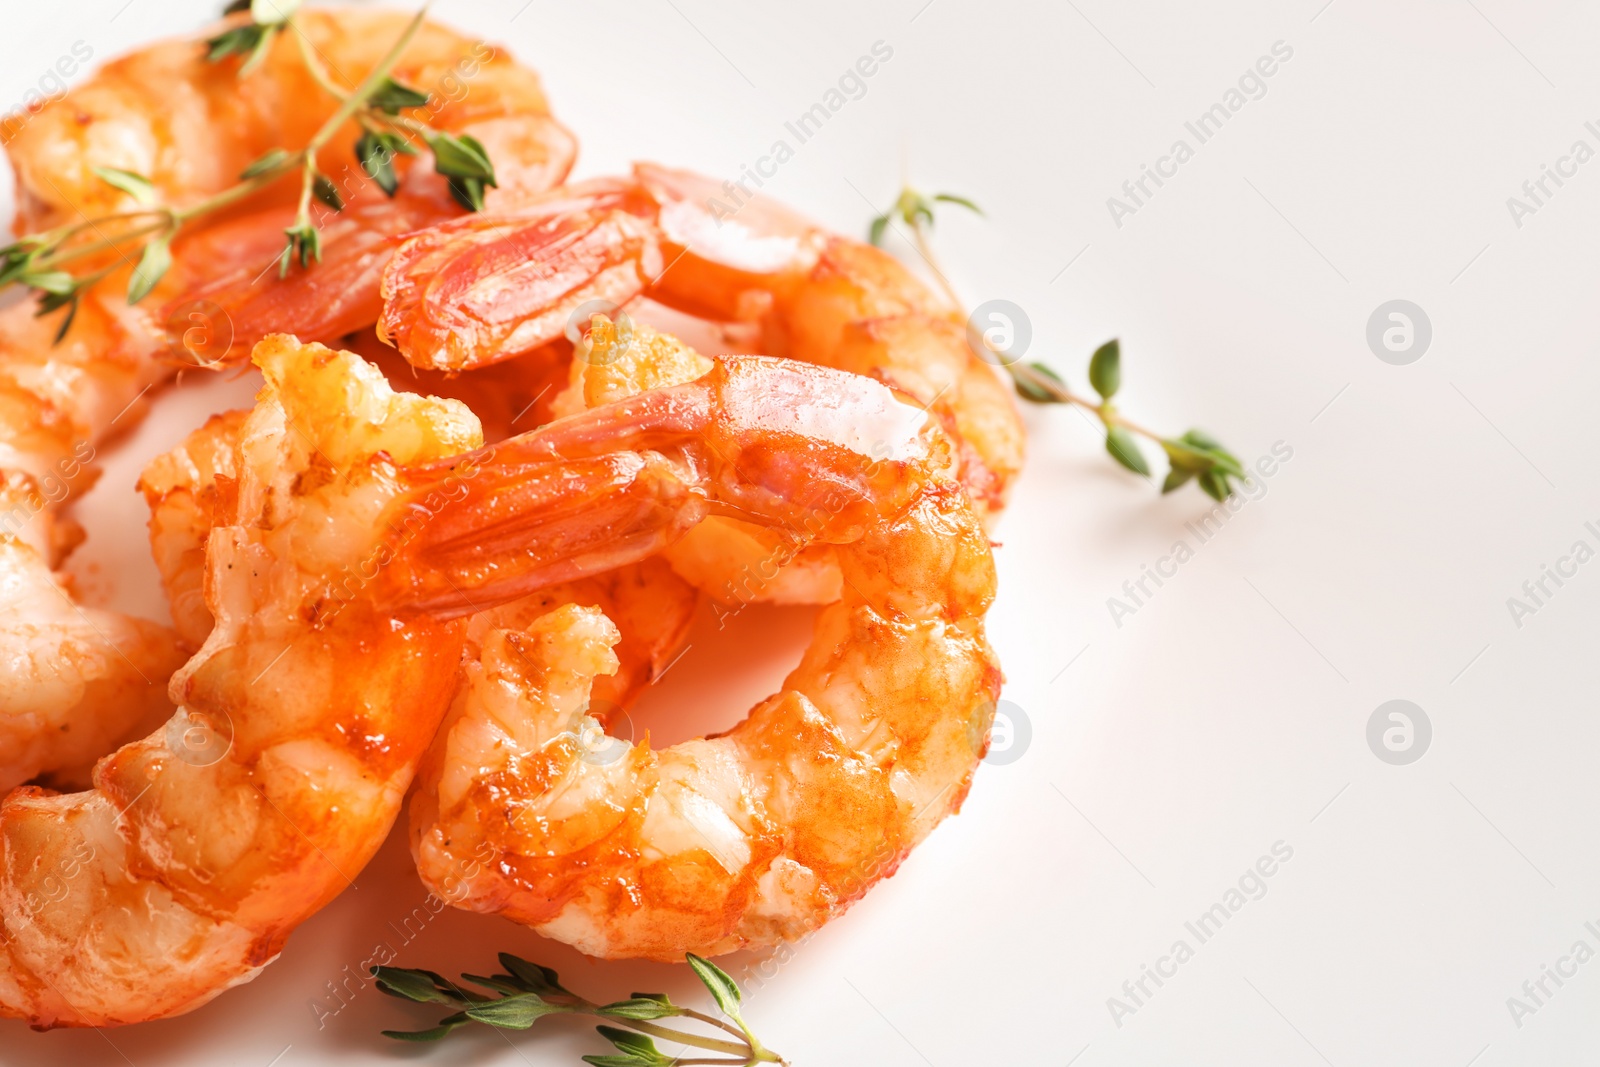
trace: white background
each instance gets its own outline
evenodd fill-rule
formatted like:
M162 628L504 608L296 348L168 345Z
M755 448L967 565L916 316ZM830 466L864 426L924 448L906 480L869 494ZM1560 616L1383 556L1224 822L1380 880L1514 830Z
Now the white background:
M649 158L734 177L880 39L894 56L767 187L818 219L856 233L902 180L974 197L989 216L943 215L936 239L969 299L1008 298L1028 311L1036 356L1082 386L1087 353L1110 336L1123 339L1125 410L1162 429L1203 425L1250 461L1284 441L1294 455L1139 611L1115 624L1106 603L1211 507L1192 487L1167 498L1111 465L1086 419L1067 409L1030 409L1030 460L1000 532L1001 598L990 620L1012 700L1031 720L1032 744L1014 763L982 767L967 806L857 908L813 939L749 1000L748 1017L771 1045L801 1064L1479 1065L1591 1062L1600 1028L1600 962L1591 962L1517 1027L1506 1001L1600 922L1596 611L1600 562L1590 563L1517 628L1505 602L1600 519L1594 463L1600 161L1589 163L1519 228L1505 202L1600 120L1600 11L1572 2L1325 0L1214 4L952 0L792 4L646 0L631 4L440 0L437 16L511 48L545 75L557 111L582 137L582 175ZM396 839L350 891L299 931L262 978L184 1019L113 1031L37 1035L0 1023L0 1062L20 1064L297 1064L411 1061L376 1032L432 1019L368 990L319 1029L313 1004L424 896ZM92 539L76 566L99 596L160 613L132 483L139 465L214 410L249 398L247 379L170 393L120 453L84 513ZM807 634L804 612L747 613L722 637L703 627L645 716L660 738L728 724L794 662ZM11 104L79 39L102 59L159 35L192 30L214 5L166 0L9 4L0 49L0 103ZM597 996L654 988L695 995L684 968L592 963L502 921L449 912L401 951L401 964L483 972L499 948L542 959ZM1280 39L1294 56L1138 213L1115 226L1105 200L1155 158ZM1294 850L1267 886L1119 1027L1106 1002L1153 963L1278 840ZM603 1046L590 1032L558 1023L542 1034L456 1036L418 1062L567 1064ZM1395 297L1417 302L1433 321L1433 346L1409 367L1380 363L1364 341L1370 312ZM1393 697L1421 705L1435 734L1419 763L1390 767L1367 748L1367 718Z

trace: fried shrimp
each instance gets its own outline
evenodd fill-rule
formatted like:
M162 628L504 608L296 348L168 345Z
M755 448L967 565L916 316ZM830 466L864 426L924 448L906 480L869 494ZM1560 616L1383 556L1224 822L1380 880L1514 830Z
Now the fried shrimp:
M347 585L349 574L365 574L379 551L399 551L377 521L402 487L397 464L442 462L482 441L476 418L460 403L393 393L376 370L354 356L273 336L253 356L267 383L250 415L238 423L230 468L235 488L214 504L204 555L204 605L213 620L200 650L172 677L170 695L179 708L164 727L98 762L91 791L63 796L25 785L0 802L0 1013L25 1018L36 1026L121 1024L179 1014L248 979L277 955L290 931L347 886L385 837L455 687L467 624L376 608L366 588ZM440 500L458 492L469 468L435 478Z
M794 939L830 920L886 875L945 817L959 808L984 749L1002 676L982 630L994 589L993 561L979 519L955 478L951 443L934 418L866 377L769 357L726 357L695 382L646 392L551 424L470 460L480 467L463 500L431 515L405 565L389 569L390 597L447 615L649 554L715 512L833 544L844 579L842 599L821 612L810 650L782 687L729 732L657 751L603 735L586 712L590 682L616 668L617 629L600 612L566 604L523 627L483 632L469 649L468 676L424 764L410 812L413 849L424 882L436 888L450 879L457 907L504 915L595 956L671 960ZM397 506L391 523L404 523L446 469L436 465ZM463 858L493 856L462 883Z

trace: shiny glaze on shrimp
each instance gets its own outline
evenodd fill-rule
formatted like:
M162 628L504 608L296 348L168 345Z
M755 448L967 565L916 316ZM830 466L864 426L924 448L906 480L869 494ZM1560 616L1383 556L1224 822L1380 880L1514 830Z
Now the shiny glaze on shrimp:
M770 201L753 199L731 219L715 217L706 205L724 194L720 186L691 173L642 164L631 179L595 180L554 191L513 211L464 217L408 239L384 268L381 333L416 366L456 370L482 366L529 352L562 336L572 312L594 300L620 305L640 295L718 323L758 323L762 352L875 377L926 406L952 434L960 458L962 483L983 514L1000 509L1022 462L1023 430L1009 391L969 344L959 315L897 260L869 245L823 231Z
M53 784L82 783L93 761L122 742L147 732L172 714L165 681L185 658L170 630L154 622L76 604L69 581L54 571L64 549L64 531L51 514L44 493L61 483L47 480L42 485L17 472L0 485L0 793L30 779L47 775Z
M834 544L845 581L843 597L820 614L811 648L783 687L728 733L659 750L603 736L585 712L591 679L615 669L616 630L600 612L566 605L525 627L484 633L469 650L469 676L424 764L411 811L412 847L426 884L452 883L456 906L504 915L596 956L670 960L792 940L830 920L889 873L965 796L986 741L1001 678L982 625L995 588L991 551L977 516L954 477L950 443L934 419L867 378L771 357L726 357L696 382L635 395L498 446L460 503L433 513L408 566L393 570L393 595L445 614L655 551L714 511ZM464 858L487 856L474 877L458 881ZM416 509L402 501L394 523Z
M198 647L212 631L213 619L204 597L207 541L214 527L225 524L237 505L239 440L249 413L231 412L213 417L178 447L148 464L138 483L151 510L150 535L153 553L179 634L189 645ZM664 559L654 557L599 574L539 590L507 604L495 606L469 618L468 633L473 638L495 628L519 628L565 602L598 609L620 626L623 637L617 647L618 671L596 681L590 713L604 722L613 719L681 650L698 602L696 590L676 574Z
M8 498L0 510L0 584L10 592L0 607L0 791L41 774L71 772L165 717L167 679L184 657L170 631L144 621L80 607L69 582L55 571L72 539L52 536L52 509L92 479L90 462L104 437L138 422L148 392L186 362L214 362L242 352L272 329L330 338L377 319L378 275L392 235L461 213L431 169L411 168L396 199L387 201L353 162L353 127L324 150L324 161L347 160L348 170L332 172L349 200L347 211L326 222L324 261L283 280L256 281L281 246L292 208L292 181L215 218L198 219L173 245L174 267L148 299L133 308L125 304L126 267L85 293L66 339L53 343L65 311L38 318L27 302L0 309L0 477ZM236 61L207 64L199 38L165 41L111 62L65 96L13 121L7 151L16 174L18 233L133 207L131 199L93 174L93 166L115 167L147 174L163 202L182 207L233 184L242 168L272 147L302 145L337 105L307 74L291 34L282 34L257 71L240 78ZM435 125L476 135L494 151L502 184L489 201L504 204L562 180L572 160L573 140L550 116L536 77L502 53L434 25L424 25L397 65L395 76L436 93ZM410 16L395 13L307 10L295 24L336 76L363 76L400 34ZM176 608L181 632L189 633L198 582Z
M514 212L466 217L406 240L384 271L385 312L379 328L416 365L447 369L478 367L544 346L560 347L573 313L588 305L611 308L641 297L723 326L741 351L759 351L864 374L889 385L925 406L950 433L960 462L960 479L985 522L995 519L1021 466L1024 430L1009 391L971 347L956 313L894 258L870 246L820 230L770 201L753 199L731 219L715 219L705 205L724 193L703 177L641 164L631 180L601 179L556 190ZM751 602L828 603L839 596L839 569L828 546L794 546L757 524L718 517L695 527L666 553L676 571L725 606ZM603 366L579 344L568 389L552 406L559 415L639 390L679 384L705 373L706 360L659 343L651 330L641 329L641 343L620 347ZM628 314L614 312L625 336Z
M157 623L79 605L71 580L58 569L83 535L74 524L59 519L57 507L94 481L95 442L121 419L133 422L140 392L152 382L155 363L96 353L84 334L51 348L52 327L33 317L31 306L15 305L0 312L0 792L41 775L56 783L81 783L91 761L117 745L140 735L171 713L165 682L185 657L171 631ZM96 329L107 320L98 307L85 307L79 315Z
M0 1015L23 1017L36 1026L121 1024L184 1013L254 974L277 955L290 932L348 885L385 837L455 685L466 625L375 608L355 574L364 574L389 546L377 521L402 485L396 464L440 461L482 441L476 419L459 403L392 393L377 371L353 356L275 336L258 345L254 358L267 380L254 411L238 427L232 499L219 503L205 548L204 605L215 622L200 649L173 677L169 693L179 709L165 726L98 762L89 792L61 795L23 786L0 802Z
M235 184L241 171L272 148L294 149L306 143L340 103L314 81L300 54L301 35L336 80L352 85L378 62L411 18L401 12L305 9L295 15L296 34L281 33L256 70L240 77L237 60L207 63L201 38L173 39L139 50L103 66L89 80L27 117L6 147L18 180L17 233L28 232L136 206L132 198L94 176L93 167L123 168L150 177L161 202L183 208ZM283 228L292 220L298 180L293 174L232 210L182 232L173 247L175 274L148 303L165 311L158 324L189 301L204 298L215 329L231 330L234 355L243 356L267 332L292 328L302 338L330 340L377 320L378 277L393 236L461 214L440 176L402 156L395 163L405 174L398 196L388 200L356 163L352 147L358 131L352 122L322 150L322 163L349 206L326 222L323 261L275 285L256 283L283 246ZM577 151L573 137L553 119L536 75L493 47L426 23L395 65L394 78L431 93L428 120L435 128L473 135L485 144L496 163L501 188L488 191L488 204L505 207L562 181ZM120 289L115 276L102 287Z
M676 573L720 604L719 614L746 603L825 604L839 599L842 581L832 546L803 536L795 539L769 527L728 516L712 516L690 529L661 552ZM694 381L710 371L714 362L676 338L638 321L595 315L570 364L568 386L550 405L554 416L574 414L651 390Z

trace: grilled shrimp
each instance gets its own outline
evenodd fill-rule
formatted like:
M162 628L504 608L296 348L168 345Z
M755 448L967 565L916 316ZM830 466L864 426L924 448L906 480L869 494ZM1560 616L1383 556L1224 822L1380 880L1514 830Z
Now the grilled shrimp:
M438 176L426 168L410 169L395 200L386 200L353 162L351 130L324 151L324 160L347 159L351 170L336 176L349 207L324 227L325 261L283 280L255 281L281 247L293 182L267 190L232 214L187 226L173 246L174 266L146 302L125 306L126 267L85 293L63 343L52 343L65 310L38 319L24 303L0 310L0 584L9 593L0 604L0 791L42 774L80 783L86 764L170 714L166 680L185 658L171 632L148 622L79 607L69 583L54 570L74 542L51 509L90 481L95 448L106 435L138 420L146 393L186 361L216 362L274 330L293 329L308 337L332 337L377 320L379 271L392 235L459 214ZM166 41L112 62L62 98L16 120L6 149L16 173L19 233L133 206L126 196L92 173L97 165L146 173L164 202L182 207L233 184L242 168L273 146L303 144L338 103L309 79L291 34L282 34L257 71L240 78L233 63L208 64L198 39ZM535 75L485 46L429 24L416 36L397 66L396 76L434 93L438 128L473 133L493 151L502 185L488 199L505 204L562 180L573 158L573 138L552 119ZM337 77L361 78L402 31L407 16L375 12L306 10L295 24ZM195 647L210 627L193 566L190 586L173 599L178 630Z
M787 604L826 604L839 599L842 581L832 546L801 536L797 540L769 527L726 516L712 516L692 528L661 552L675 572L727 608L754 601ZM554 416L573 414L649 390L693 381L711 370L713 362L676 338L641 322L617 321L596 314L570 365L570 384L551 405Z
M812 645L783 688L727 733L656 751L604 735L586 711L590 683L616 669L617 630L601 612L567 604L520 628L491 629L469 646L468 677L423 765L410 813L413 851L425 884L452 886L457 907L504 915L595 956L677 959L794 939L830 920L889 873L965 796L988 735L1001 675L982 628L994 589L993 561L978 516L957 482L950 441L933 417L868 378L782 359L736 356L719 360L698 381L643 393L551 424L468 461L479 470L460 502L432 514L405 563L387 571L392 597L446 616L656 551L712 513L836 545L844 593L819 616ZM388 521L401 525L447 469L435 465ZM470 878L460 879L466 857L487 857Z
M254 411L239 424L230 462L233 490L216 500L204 556L204 605L213 621L199 650L172 678L169 695L179 708L163 727L98 762L91 791L62 796L24 785L0 802L0 1013L41 1026L126 1024L186 1012L254 974L277 955L290 931L348 885L388 833L414 771L449 703L459 669L467 624L374 607L365 577L391 553L407 551L377 521L401 487L398 464L438 462L481 443L478 423L463 404L391 392L378 371L353 356L273 336L253 356L267 380ZM452 475L433 467L438 500L458 494L468 467Z
M478 367L560 342L572 313L590 305L610 308L641 297L737 330L755 328L755 350L875 377L925 406L949 431L960 461L960 480L985 521L996 516L1021 465L1024 431L1009 392L971 346L955 312L893 258L870 246L822 231L767 200L751 202L730 222L718 222L705 205L722 192L701 176L640 164L631 180L598 180L558 189L514 212L464 217L408 239L384 269L385 310L378 329L416 365L446 369ZM676 571L720 602L828 603L839 596L839 570L826 546L792 546L759 525L719 517L697 526L666 553ZM640 344L616 347L604 366L579 347L569 388L552 405L559 415L633 392L692 381L709 366L701 356L671 350L647 331Z

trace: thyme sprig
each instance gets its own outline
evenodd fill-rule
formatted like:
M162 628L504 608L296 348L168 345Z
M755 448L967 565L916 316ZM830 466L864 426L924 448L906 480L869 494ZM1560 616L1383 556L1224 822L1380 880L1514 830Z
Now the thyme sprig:
M608 1021L595 1029L617 1049L615 1054L582 1056L583 1061L596 1067L664 1067L711 1064L745 1067L768 1063L786 1064L782 1057L764 1047L741 1017L741 993L732 978L711 962L691 953L685 958L728 1021L672 1002L664 993L634 993L627 999L601 1005L564 988L554 970L504 952L497 957L505 972L489 976L462 974L462 983L451 982L433 971L382 966L371 969L380 992L418 1003L442 1004L457 1009L432 1028L415 1031L382 1031L385 1036L411 1042L439 1041L460 1027L478 1023L504 1029L525 1030L549 1015L588 1015ZM659 1019L686 1018L731 1035L732 1040L661 1026ZM717 1053L715 1058L684 1058L661 1053L652 1038Z
M396 81L390 73L421 27L429 5L425 3L385 55L356 87L343 88L334 81L306 35L292 23L301 0L234 0L224 13L250 15L204 42L206 60L215 64L242 55L237 76L249 78L279 34L292 33L312 80L340 102L336 110L298 151L275 147L243 169L236 184L182 209L164 203L150 178L121 168L95 167L95 176L132 198L138 206L23 236L0 250L0 290L15 284L31 289L38 299L38 315L68 308L54 340L58 343L71 327L82 294L112 272L115 266L74 275L66 266L115 250L126 261L135 248L139 258L129 277L126 300L133 305L146 297L172 266L171 242L189 223L251 197L286 176L299 173L300 189L294 222L284 230L286 242L278 261L280 279L297 265L304 269L322 258L322 238L312 207L313 200L338 213L345 205L338 187L321 166L319 154L349 121L361 128L354 150L361 167L390 198L399 191L394 156L420 154L419 141L433 154L436 171L446 179L454 199L469 211L483 210L485 188L497 185L493 165L484 146L473 137L439 131L405 113L428 105L431 95Z
M1162 484L1162 493L1170 493L1192 480L1210 497L1220 502L1234 491L1232 479L1245 480L1248 476L1239 458L1202 430L1191 429L1178 436L1165 436L1124 416L1112 401L1122 385L1120 342L1115 338L1100 346L1091 356L1087 377L1097 399L1073 392L1055 370L1040 362L1023 363L997 348L980 330L970 330L969 335L984 346L991 360L1004 368L1021 398L1035 403L1074 405L1095 415L1104 430L1106 451L1119 465L1141 476L1151 477L1151 468L1136 439L1141 436L1159 444L1170 465ZM880 245L889 225L898 218L908 227L912 244L931 269L946 298L957 308L967 309L942 266L931 243L936 205L948 202L982 215L978 206L968 198L947 193L928 195L906 186L890 210L872 219L868 234L873 245Z

